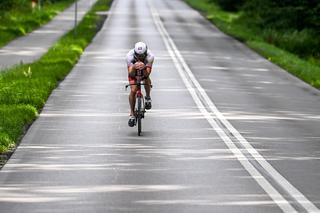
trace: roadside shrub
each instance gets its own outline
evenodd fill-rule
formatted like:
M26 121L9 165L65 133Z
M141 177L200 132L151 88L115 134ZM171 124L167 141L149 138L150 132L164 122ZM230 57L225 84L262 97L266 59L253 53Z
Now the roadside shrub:
M319 53L320 45L320 40L316 38L318 37L317 36L314 31L306 29L301 31L293 30L283 31L279 31L272 29L267 29L262 31L262 36L267 42L290 52L298 55L302 57L307 57L311 55L312 56L317 57Z

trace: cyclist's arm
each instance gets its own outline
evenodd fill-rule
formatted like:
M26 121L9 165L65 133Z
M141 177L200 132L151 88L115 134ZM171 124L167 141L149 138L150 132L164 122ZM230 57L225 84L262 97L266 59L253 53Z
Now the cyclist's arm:
M147 57L146 72L146 76L149 76L151 74L153 62L154 62L154 56L150 51Z
M130 51L129 52L126 57L127 66L128 70L128 76L135 77L135 70L133 62L132 64L133 58L133 54L132 50Z

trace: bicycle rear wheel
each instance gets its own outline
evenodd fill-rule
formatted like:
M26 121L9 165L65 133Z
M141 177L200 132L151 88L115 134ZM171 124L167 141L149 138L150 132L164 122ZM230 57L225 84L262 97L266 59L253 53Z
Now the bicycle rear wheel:
M138 104L137 109L137 117L138 131L138 135L141 136L142 126L142 121L141 123L142 115L142 98L140 97L138 97L137 104Z

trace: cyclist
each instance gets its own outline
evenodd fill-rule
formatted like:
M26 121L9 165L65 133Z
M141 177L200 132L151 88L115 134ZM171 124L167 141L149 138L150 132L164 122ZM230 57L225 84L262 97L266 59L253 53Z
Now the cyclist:
M128 68L128 76L129 84L135 84L137 79L142 77L136 76L136 70L143 70L144 75L143 77L146 85L144 86L146 91L145 102L145 109L149 110L152 107L150 94L151 90L151 81L150 76L154 59L154 56L148 48L146 44L142 42L137 42L132 50L129 51L126 57ZM135 106L135 98L137 90L137 85L131 85L131 89L129 97L130 109L130 114L128 124L132 128L135 124L134 110Z

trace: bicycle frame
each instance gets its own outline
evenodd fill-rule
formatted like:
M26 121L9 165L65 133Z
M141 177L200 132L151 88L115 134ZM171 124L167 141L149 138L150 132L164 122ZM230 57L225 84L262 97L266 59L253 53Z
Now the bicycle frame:
M135 109L135 113L134 115L136 119L136 123L138 127L138 135L141 136L142 128L142 121L141 121L144 117L145 111L143 94L141 90L141 86L144 85L150 85L144 83L143 79L137 79L137 82L133 84L130 84L126 85L126 90L128 86L136 85L137 87L136 98ZM152 85L149 86L152 87Z

